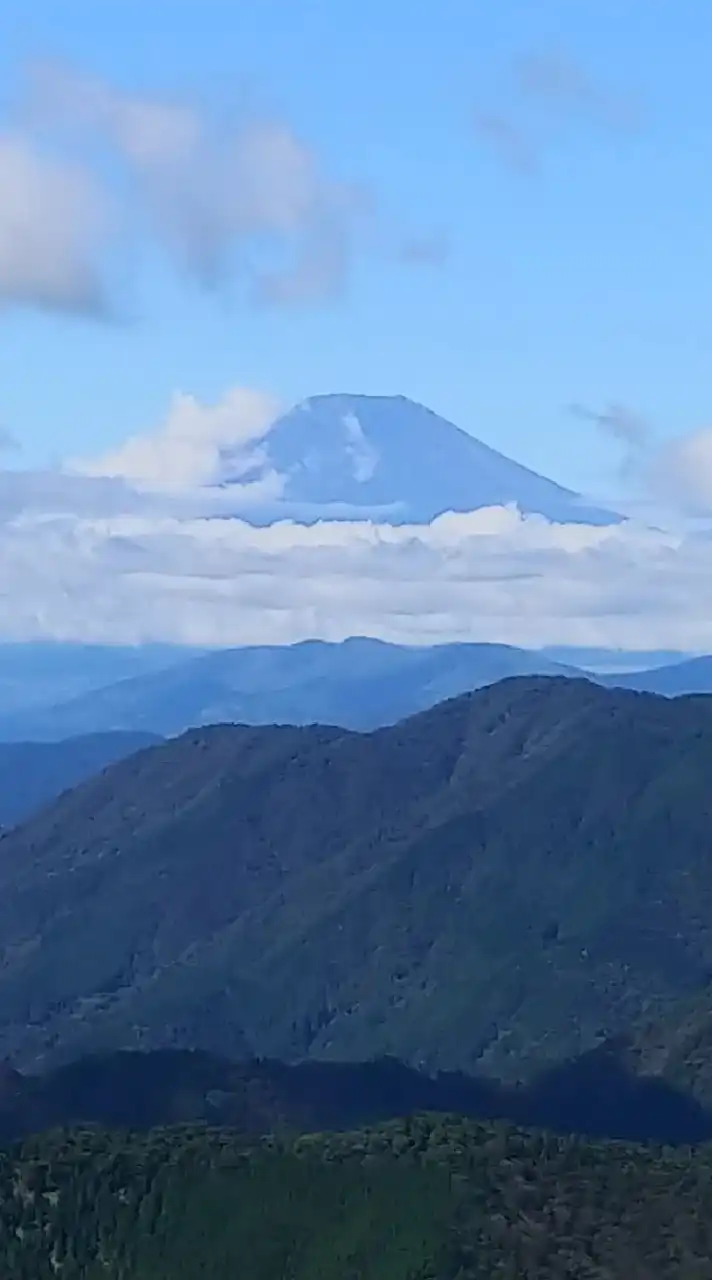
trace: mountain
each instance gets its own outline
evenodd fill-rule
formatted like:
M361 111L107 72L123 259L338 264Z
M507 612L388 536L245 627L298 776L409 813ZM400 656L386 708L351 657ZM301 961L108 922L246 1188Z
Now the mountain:
M0 1266L11 1280L94 1280L219 1280L238 1275L244 1280L342 1280L482 1280L486 1278L652 1280L707 1278L712 1254L712 1220L709 1213L710 1155L704 1150L682 1152L564 1138L503 1125L480 1125L454 1117L420 1117L351 1132L251 1141L228 1131L160 1130L144 1135L91 1131L54 1134L28 1142L0 1156Z
M389 524L428 523L445 512L468 512L485 507L515 504L524 514L538 513L553 521L606 525L620 522L618 515L583 502L580 496L516 463L432 411L404 397L335 394L310 397L275 422L261 444L258 460L246 470L243 459L237 469L240 482L257 482L275 471L282 479L281 507L305 524L324 518L376 518ZM276 505L249 519L267 523L280 516L280 504ZM230 484L231 460L225 459L225 486Z
M663 649L631 650L593 646L571 645L552 645L541 648L541 653L551 660L586 671L599 673L603 676L647 672L657 668L682 662L695 655L677 650Z
M81 1058L39 1075L22 1074L8 1064L0 1065L0 1141L5 1145L42 1131L87 1125L142 1131L181 1123L230 1128L249 1135L342 1130L423 1113L457 1114L479 1120L502 1120L561 1133L678 1145L712 1140L712 1110L658 1073L645 1070L627 1045L607 1045L539 1075L530 1086L506 1087L493 1079L453 1072L428 1075L389 1058L364 1062L307 1061L290 1065L276 1060L233 1061L199 1050L124 1051Z
M160 741L156 735L134 732L116 732L79 737L56 743L19 742L15 743L0 743L0 829L16 825L64 792L119 760Z
M160 671L199 652L185 647L163 644L149 644L137 646L119 646L52 641L22 642L3 641L0 645L0 713L5 714L19 712L65 700L132 676Z
M368 735L322 727L205 727L125 760L67 794L0 842L0 1051L22 1066L118 1048L200 1047L222 1055L353 1060L391 1054L427 1068L475 1070L514 1082L582 1053L708 986L712 970L709 759L712 748L712 701L703 697L668 700L564 678L523 678L500 682Z
M703 693L712 693L712 655L704 655L659 667L652 670L641 671L605 676L600 679L609 686L645 691L668 697L677 697L688 694Z
M562 659L578 655L583 663L594 651L558 650L529 651L502 644L458 643L427 646L401 646L359 636L338 643L311 640L289 645L259 646L214 651L178 661L175 650L170 665L97 688L64 701L0 716L0 741L55 742L80 735L126 731L171 736L197 725L230 722L256 725L325 723L362 731L393 723L450 697L515 676L536 675L585 677L604 685L673 696L712 692L712 657L699 657L642 670L623 672L602 669L601 652L597 671L583 670Z
M419 647L398 646L359 636L337 644L314 640L283 646L263 646L217 651L158 672L126 680L59 705L16 716L0 717L0 740L32 739L55 741L77 734L118 730L151 731L168 737L192 726L209 723L284 724L326 723L363 731L394 722L454 695L516 675L577 675L582 673L536 653L499 644L454 644Z

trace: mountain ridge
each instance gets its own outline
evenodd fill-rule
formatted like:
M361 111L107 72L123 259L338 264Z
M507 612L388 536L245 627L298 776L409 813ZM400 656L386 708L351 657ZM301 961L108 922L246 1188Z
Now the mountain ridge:
M360 734L328 727L207 726L142 752L77 788L0 842L0 1051L24 1065L58 1062L91 1049L197 1047L229 1056L352 1059L391 1054L428 1069L478 1070L511 1081L581 1053L706 986L712 969L712 939L703 905L712 898L708 861L708 762L712 744L712 701L703 697L673 701L564 678L510 679L441 704L391 728Z
M584 673L539 654L512 646L482 643L423 646L396 645L368 637L350 637L343 641L304 640L290 645L258 646L219 650L178 662L161 672L125 680L36 713L0 718L0 739L16 740L18 736L51 741L89 731L152 731L166 737L204 723L294 724L317 723L337 724L345 728L369 730L396 721L450 697L510 675L566 674L580 678Z

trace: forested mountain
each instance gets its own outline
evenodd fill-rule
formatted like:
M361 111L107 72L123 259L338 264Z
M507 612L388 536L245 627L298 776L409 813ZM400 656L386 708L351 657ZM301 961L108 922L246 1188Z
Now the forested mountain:
M200 1047L225 1055L358 1060L389 1053L416 1065L474 1070L512 1081L582 1052L706 986L712 972L709 761L712 750L712 704L703 697L675 701L599 688L585 681L541 678L506 681L367 736L330 728L218 727L195 731L118 763L4 838L0 846L0 1049L19 1065L64 1060L83 1052L121 1047Z
M618 1280L707 1280L712 1252L712 1159L707 1150L673 1152L555 1137L538 1132L425 1116L357 1132L255 1142L223 1131L163 1130L141 1137L95 1131L38 1138L0 1157L0 1266L14 1280L97 1280L223 1280L235 1274L247 1280L344 1280L492 1280L496 1275L517 1280L593 1280L594 1276Z

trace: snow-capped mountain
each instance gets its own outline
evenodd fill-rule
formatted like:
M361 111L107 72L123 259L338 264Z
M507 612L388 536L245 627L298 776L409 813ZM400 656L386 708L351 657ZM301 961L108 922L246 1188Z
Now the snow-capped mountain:
M336 394L311 397L277 420L262 441L259 454L250 470L241 474L241 481L259 481L270 473L279 475L283 491L276 507L259 511L259 523L287 513L304 522L327 518L377 518L387 523L427 523L446 511L466 512L485 507L514 504L525 514L540 513L552 521L604 525L619 523L617 514L586 504L579 495L521 466L428 409L401 396L375 396Z

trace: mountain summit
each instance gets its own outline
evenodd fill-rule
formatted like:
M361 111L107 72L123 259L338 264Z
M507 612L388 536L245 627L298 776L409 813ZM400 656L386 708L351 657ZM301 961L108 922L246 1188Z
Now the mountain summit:
M609 525L620 521L614 513L586 505L579 495L517 464L427 408L404 397L334 394L311 397L278 419L269 430L254 469L241 479L259 480L266 471L277 472L283 482L282 501L298 519L307 522L325 518L375 518L391 524L427 523L447 511L467 512L490 506L516 505L523 514L537 513L557 522Z

